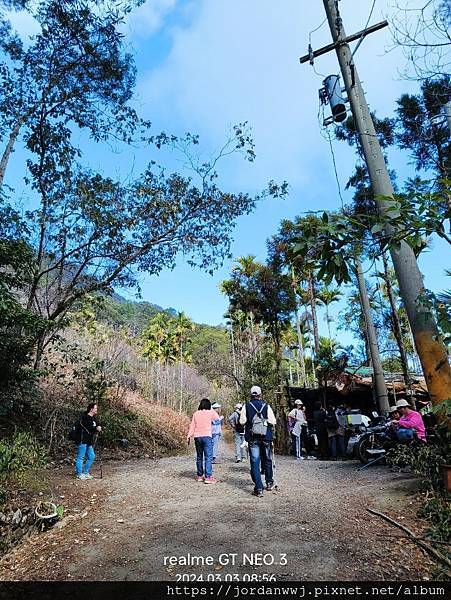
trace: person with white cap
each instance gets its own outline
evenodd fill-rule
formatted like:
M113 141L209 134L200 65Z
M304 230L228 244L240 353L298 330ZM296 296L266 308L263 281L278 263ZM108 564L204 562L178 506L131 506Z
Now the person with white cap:
M292 423L291 433L292 445L292 452L294 457L298 460L302 459L302 428L307 425L303 404L300 399L295 399L295 407L289 412L288 416Z
M413 410L409 404L405 399L401 399L396 402L396 407L400 415L401 415L398 422L391 421L396 426L397 424L396 434L399 441L408 441L413 439L415 434L419 440L425 442L426 440L425 426L421 414L418 412Z
M244 433L244 426L240 424L240 412L243 406L241 403L237 403L234 408L235 410L228 416L228 421L232 429L234 434L235 450L235 462L238 463L246 458L245 444Z
M269 405L262 400L262 392L259 386L253 385L250 391L251 399L243 407L240 414L240 424L245 426L245 439L248 443L250 462L250 471L252 480L254 484L254 489L253 494L258 497L263 497L263 486L260 469L260 464L264 472L267 491L273 491L274 485L272 454L273 428L276 423L276 419L272 409Z
M219 454L219 444L220 438L222 434L222 423L224 419L223 415L220 414L221 404L214 402L212 405L212 409L216 411L219 415L219 418L212 422L212 429L213 451L213 464L219 463L217 459Z

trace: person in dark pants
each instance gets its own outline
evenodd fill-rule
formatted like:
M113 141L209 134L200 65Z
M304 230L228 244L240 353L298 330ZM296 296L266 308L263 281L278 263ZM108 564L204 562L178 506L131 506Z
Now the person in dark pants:
M251 400L245 404L240 413L240 424L245 426L245 439L248 444L251 477L254 484L254 489L253 494L258 497L263 497L263 486L260 469L260 464L264 472L267 491L272 491L274 488L273 467L272 462L271 447L273 439L273 428L276 423L276 419L273 412L272 408L262 400L262 394L260 386L253 386L251 389ZM264 434L261 427L257 427L256 418L261 421L265 429ZM261 433L255 434L256 429L260 429Z
M81 417L77 428L76 441L77 446L76 467L76 478L83 480L94 478L89 472L92 465L95 459L95 454L93 446L94 435L102 429L97 419L98 408L96 403L90 403Z
M196 466L197 472L196 477L196 481L208 484L214 484L218 482L213 476L213 471L212 467L213 461L213 453L212 426L213 422L219 420L219 416L217 412L212 409L210 400L205 398L200 401L198 409L193 415L187 437L188 444L191 438L194 438L196 451Z
M326 461L328 454L328 435L326 422L327 414L322 404L319 400L315 402L313 414L313 418L314 422L315 430L318 440L318 458Z

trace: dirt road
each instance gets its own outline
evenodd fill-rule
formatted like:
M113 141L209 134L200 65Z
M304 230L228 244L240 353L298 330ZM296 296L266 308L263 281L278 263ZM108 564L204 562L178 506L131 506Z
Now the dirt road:
M227 574L241 576L245 573L274 574L278 580L415 580L432 578L433 564L413 544L400 538L400 532L365 511L367 507L377 508L419 531L414 515L417 508L414 493L415 481L411 476L391 473L387 467L375 467L360 473L356 462L296 461L290 457L277 457L278 492L266 492L262 499L253 498L248 463L235 464L230 448L223 447L222 462L214 468L219 484L208 486L194 481L194 456L185 456L155 460L138 460L104 465L104 478L91 481L75 481L68 470L60 470L54 484L54 493L66 507L66 517L53 529L24 542L0 562L0 580L176 580L177 574L213 574L219 578ZM214 557L212 566L170 566L170 556L185 557L189 556ZM272 554L276 564L268 566L242 566L243 555L253 553ZM218 565L219 554L237 553L237 565Z

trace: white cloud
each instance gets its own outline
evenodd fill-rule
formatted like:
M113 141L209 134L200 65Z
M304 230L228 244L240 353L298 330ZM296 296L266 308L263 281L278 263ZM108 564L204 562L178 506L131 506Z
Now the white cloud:
M257 148L257 161L251 170L245 163L233 162L233 180L238 186L258 187L269 178L286 179L296 188L315 188L321 193L331 181L331 160L328 143L321 138L317 121L318 105L318 89L322 84L322 77L315 75L309 65L300 65L298 59L307 49L309 32L324 18L322 4L296 0L286 0L277 3L272 0L197 0L195 14L188 27L173 28L173 48L164 64L141 77L139 90L152 120L157 113L165 127L195 130L213 147L221 142L227 129L231 124L247 119L252 125ZM382 114L392 111L395 99L406 86L397 81L397 53L385 55L383 49L389 34L386 30L366 38L355 59L362 65L361 72L372 107ZM363 28L372 2L363 2L342 2L340 6L349 32ZM332 54L318 59L315 66L322 73L329 74L338 71L336 56ZM317 47L330 42L329 29L325 26L313 36L313 44ZM338 163L353 161L353 155L342 143L338 148ZM318 181L318 172L328 173ZM372 22L380 20L376 10ZM349 164L344 173L349 174Z
M166 17L175 7L177 0L149 0L131 13L127 27L132 35L141 38L147 38L159 31L163 24Z

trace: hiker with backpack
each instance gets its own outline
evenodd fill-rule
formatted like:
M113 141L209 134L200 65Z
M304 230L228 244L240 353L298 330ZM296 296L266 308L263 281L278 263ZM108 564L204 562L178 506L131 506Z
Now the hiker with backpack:
M188 445L192 437L194 438L196 453L196 461L197 473L195 478L197 482L202 482L206 484L214 484L218 482L212 476L213 452L212 426L214 422L220 420L218 413L212 409L211 401L205 398L200 401L198 409L193 415L187 437Z
M301 399L295 399L295 407L288 415L292 425L291 429L292 451L294 457L298 460L302 459L303 432L307 424L303 405Z
M345 453L344 448L344 427L340 424L336 413L336 409L331 405L327 411L326 422L328 441L329 453L331 460L336 461L337 459L337 449L342 459Z
M75 464L76 475L77 479L84 480L93 478L89 471L95 459L94 444L94 435L100 433L102 428L97 419L98 407L96 403L90 403L85 411L73 426L68 438L75 442L77 446L77 451Z
M228 416L228 421L233 431L234 436L235 448L235 462L239 463L246 458L245 442L244 435L244 426L240 424L240 412L243 406L241 403L237 403L233 412Z
M219 445L220 439L222 435L222 423L224 419L224 416L220 414L221 405L218 402L213 403L211 408L218 412L218 418L212 424L212 429L213 451L213 458L212 463L214 464L218 463L219 451Z
M240 415L240 424L245 426L245 439L248 444L251 477L254 484L253 494L258 497L263 497L263 486L260 469L260 464L264 472L267 492L274 490L274 481L272 455L273 427L276 425L276 419L272 409L269 405L262 400L262 394L260 386L252 386L251 391L251 400L247 402L242 409Z

